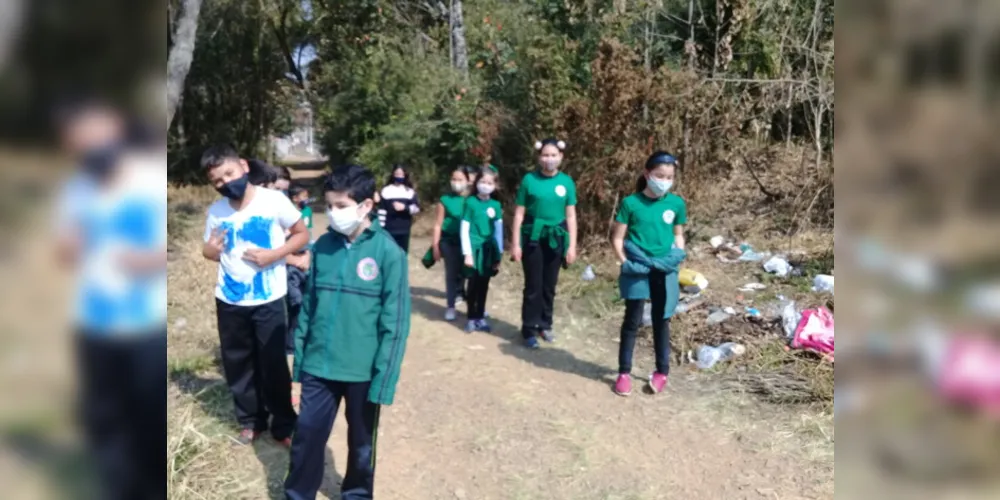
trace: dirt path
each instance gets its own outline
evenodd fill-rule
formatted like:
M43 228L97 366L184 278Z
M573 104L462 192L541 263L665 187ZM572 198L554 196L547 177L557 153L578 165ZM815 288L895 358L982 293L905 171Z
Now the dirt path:
M377 485L381 498L425 500L430 499L654 499L833 498L832 442L829 457L817 457L801 442L800 421L794 417L769 415L762 409L718 391L684 368L676 368L667 391L657 397L636 389L629 399L611 393L618 344L608 342L606 332L588 332L587 320L556 317L558 343L533 352L519 345L520 266L507 262L488 299L494 334L466 334L461 330L463 318L451 324L443 320L445 304L440 266L426 270L418 262L429 241L415 238L411 246L410 278L413 297L412 327L397 394L397 403L383 412L379 431ZM332 463L340 473L346 460L345 424L339 416L330 442ZM637 351L635 374L639 383L652 365L652 353ZM333 493L339 477L332 473L324 490Z
M494 334L464 334L462 314L454 324L443 321L445 303L441 267L426 270L418 263L429 241L417 238L411 244L410 273L413 307L412 326L394 406L384 408L379 427L377 483L379 498L395 500L465 499L474 500L654 500L670 498L711 499L833 499L833 442L807 415L761 404L719 388L713 377L675 366L666 393L654 397L639 389L626 399L610 392L617 360L617 342L606 321L570 315L557 296L556 327L559 341L536 352L519 345L521 269L507 261L491 289L488 303ZM196 429L220 455L202 462L206 468L224 467L226 483L212 490L233 487L230 493L215 491L204 497L204 486L191 485L199 494L184 498L283 498L281 483L287 469L287 451L264 441L250 453L223 452L231 424L231 405L220 374L215 373L180 391L195 395L221 425ZM338 484L346 462L346 432L341 409L329 443L328 476L319 497L338 498ZM182 342L201 348L215 345L211 311L207 307L183 312L193 321L170 343L177 356L183 352ZM651 348L637 347L634 373L639 383L653 366ZM183 415L192 400L180 395L172 411ZM192 339L182 332L194 327L205 332ZM315 228L325 227L323 214L317 214Z

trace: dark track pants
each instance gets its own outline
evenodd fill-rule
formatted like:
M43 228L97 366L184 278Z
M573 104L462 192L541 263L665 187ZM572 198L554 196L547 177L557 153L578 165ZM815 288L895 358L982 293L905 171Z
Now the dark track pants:
M546 244L528 243L523 247L522 262L525 282L524 286L522 308L522 333L525 338L529 338L544 330L552 329L554 300L559 274L563 260L563 252L561 248L553 249Z
M325 464L325 452L340 402L344 401L348 432L348 465L341 488L341 500L360 500L373 498L374 473L376 456L375 447L380 406L367 401L370 382L339 382L322 379L303 372L301 377L302 389L300 413L292 441L289 470L285 483L286 500L314 500L322 484Z
M267 429L269 417L273 416L270 428L272 435L279 440L289 437L295 425L296 415L291 402L291 379L285 354L287 329L286 304L284 298L256 306L237 306L228 304L217 299L217 315L223 368L226 380L234 399L236 417L242 427L263 431Z

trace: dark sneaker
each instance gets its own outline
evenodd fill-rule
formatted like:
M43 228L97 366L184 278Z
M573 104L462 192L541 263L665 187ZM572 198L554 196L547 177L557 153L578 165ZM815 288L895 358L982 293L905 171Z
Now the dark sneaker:
M485 319L477 320L476 330L482 332L489 333L492 331L490 325Z
M479 321L470 319L471 320L468 320L465 328L465 332L468 333L472 333L478 330L478 322Z
M260 437L260 433L251 428L244 428L235 439L236 444L244 446L249 446Z
M537 339L535 336L524 339L524 346L530 349L538 349L541 347L540 346Z

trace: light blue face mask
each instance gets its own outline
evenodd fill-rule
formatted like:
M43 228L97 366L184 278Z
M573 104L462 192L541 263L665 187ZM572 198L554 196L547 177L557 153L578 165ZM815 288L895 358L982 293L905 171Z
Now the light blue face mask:
M657 197L661 197L667 193L671 189L672 185L672 180L661 180L653 178L648 178L647 183L650 189Z

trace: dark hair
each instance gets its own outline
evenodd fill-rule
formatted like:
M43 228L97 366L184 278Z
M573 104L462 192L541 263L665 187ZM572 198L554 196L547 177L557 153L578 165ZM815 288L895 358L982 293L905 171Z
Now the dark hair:
M407 187L413 189L413 185L411 179L410 171L408 167L402 164L394 164L391 169L389 173L388 179L385 185L390 185L394 183L394 174L395 170L399 169L403 170L404 174L404 180L403 184Z
M51 108L51 113L50 117L55 125L60 128L69 124L90 112L99 111L116 112L114 107L109 101L97 96L83 93L78 95L69 95L59 98Z
M541 151L545 146L550 145L554 146L561 152L565 151L567 146L565 142L561 140L554 137L550 137L536 142L535 147L536 150Z
M470 174L473 194L478 194L478 189L476 186L483 175L493 175L497 189L500 187L500 179L498 170L490 164L489 166L475 167L471 168L472 172Z
M648 172L657 168L662 165L671 165L675 167L675 170L678 167L676 158L671 154L665 151L660 150L653 153L647 160L645 164L645 171ZM644 191L648 185L645 176L640 176L637 181L636 186L636 192L638 193Z
M293 199L300 194L307 191L307 189L301 186L290 186L288 190L288 198Z
M346 193L353 200L359 203L367 199L373 199L375 192L375 178L372 172L363 166L354 164L349 164L336 167L328 177L324 185L324 192L341 192Z
M219 144L207 148L202 154L200 162L203 169L208 170L213 169L220 166L229 160L240 161L240 156L235 147L231 144Z
M248 180L251 185L263 186L275 182L278 178L278 172L277 168L259 159L250 159L248 162L249 169Z
M278 178L286 180L291 181L291 176L290 169L285 165L275 167L278 173Z

